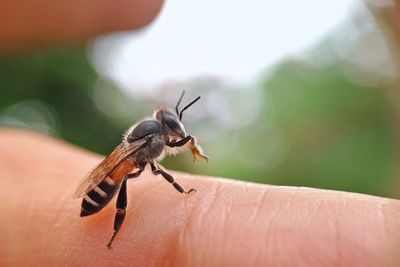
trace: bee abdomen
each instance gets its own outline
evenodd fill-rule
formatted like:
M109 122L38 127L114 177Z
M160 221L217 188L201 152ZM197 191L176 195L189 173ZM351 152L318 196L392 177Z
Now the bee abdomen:
M100 183L83 198L82 203L80 216L82 217L90 215L96 213L106 206L110 201L118 190L119 184L110 178L108 177Z

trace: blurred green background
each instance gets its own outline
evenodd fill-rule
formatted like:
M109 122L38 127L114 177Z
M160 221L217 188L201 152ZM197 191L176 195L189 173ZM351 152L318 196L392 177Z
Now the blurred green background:
M368 45L375 40L380 28L353 37L348 41L347 25L340 25L316 44L299 55L288 57L264 69L252 84L228 86L216 77L203 76L162 86L153 94L134 95L119 89L112 81L97 72L93 66L87 48L60 48L21 55L4 55L0 57L0 125L30 128L56 137L98 153L107 154L119 143L123 132L134 122L148 115L159 105L173 106L183 89L187 91L186 102L199 94L203 99L185 113L184 122L187 130L198 138L199 142L211 157L210 162L193 163L190 153L164 160L164 165L168 168L197 173L271 184L306 186L359 192L385 196L395 196L396 131L393 104L389 92L395 84L395 79L381 74L375 69L366 69L346 59L363 50L363 55L374 54L378 48ZM343 47L339 54L334 48L338 46Z

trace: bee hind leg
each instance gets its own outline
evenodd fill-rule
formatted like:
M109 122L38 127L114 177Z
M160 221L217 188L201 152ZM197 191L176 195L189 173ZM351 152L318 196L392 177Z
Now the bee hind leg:
M107 245L107 248L110 249L113 247L111 245L121 227L124 221L126 213L127 201L127 192L126 183L128 179L130 179L138 177L143 172L145 164L143 165L139 165L139 169L137 172L129 174L123 179L121 187L119 191L116 204L117 212L115 216L114 223L114 232L110 240Z
M187 191L176 181L172 175L167 172L160 166L158 166L154 163L150 163L150 164L153 174L158 175L160 175L161 174L167 181L173 185L175 189L181 193L186 195L196 191L196 189L192 188L191 189Z
M116 201L117 212L115 216L114 225L114 232L110 240L107 245L107 248L110 249L112 248L111 245L122 225L125 218L126 213L127 201L126 179L122 180L122 184L118 194L117 203Z

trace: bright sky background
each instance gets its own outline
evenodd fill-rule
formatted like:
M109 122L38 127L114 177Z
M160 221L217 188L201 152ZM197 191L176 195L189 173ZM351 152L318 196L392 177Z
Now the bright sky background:
M310 0L282 0L278 1L266 0L253 0L243 1L221 0L215 1L209 0L195 1L168 0L156 21L144 31L105 38L97 42L94 51L94 59L101 72L115 80L122 88L131 91L154 88L170 80L186 80L203 74L219 76L241 82L249 81L265 68L288 55L298 53L314 44L336 26L349 17L360 0L338 0L332 1Z

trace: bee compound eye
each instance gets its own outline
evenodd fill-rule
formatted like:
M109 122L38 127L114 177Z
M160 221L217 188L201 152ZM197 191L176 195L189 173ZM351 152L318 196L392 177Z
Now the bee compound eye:
M174 129L178 128L179 126L179 125L174 117L167 115L164 116L164 121L167 125L169 128Z
M176 117L168 114L167 114L163 116L163 123L165 123L168 127L172 131L180 136L184 135L184 132L182 128L180 123Z

